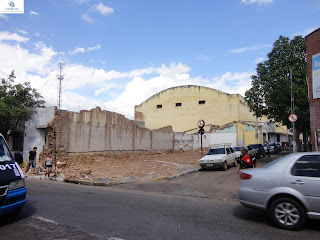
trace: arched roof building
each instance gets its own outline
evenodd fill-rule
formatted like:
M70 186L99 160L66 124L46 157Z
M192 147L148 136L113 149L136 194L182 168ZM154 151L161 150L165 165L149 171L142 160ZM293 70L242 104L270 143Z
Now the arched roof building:
M175 132L184 132L197 127L197 121L201 119L205 121L206 125L210 124L219 126L236 121L256 121L256 120L242 96L238 94L230 94L214 89L208 87L192 85L186 85L169 88L158 93L149 98L140 104L135 106L135 112L134 119L137 121L144 121L146 128L155 129L170 125L171 125ZM257 120L265 122L268 119L264 118Z

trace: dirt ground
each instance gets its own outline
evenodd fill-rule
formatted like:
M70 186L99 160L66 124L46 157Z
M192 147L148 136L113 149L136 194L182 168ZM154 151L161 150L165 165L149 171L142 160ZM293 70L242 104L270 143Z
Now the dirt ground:
M68 156L61 157L57 162L57 176L65 179L84 180L98 180L105 179L122 181L127 179L129 181L147 181L179 175L187 171L199 169L198 161L201 157L201 151L169 151L171 152L159 153L116 153L88 155Z

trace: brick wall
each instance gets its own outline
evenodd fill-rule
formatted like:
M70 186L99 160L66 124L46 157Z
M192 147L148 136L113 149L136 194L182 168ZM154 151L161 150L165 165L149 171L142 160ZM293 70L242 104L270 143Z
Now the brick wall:
M311 136L312 140L313 151L315 151L316 150L315 131L320 130L320 98L314 99L313 98L312 72L312 56L320 53L320 28L319 28L305 37L306 41L307 63L308 79L309 89L310 111ZM318 148L320 147L319 145Z

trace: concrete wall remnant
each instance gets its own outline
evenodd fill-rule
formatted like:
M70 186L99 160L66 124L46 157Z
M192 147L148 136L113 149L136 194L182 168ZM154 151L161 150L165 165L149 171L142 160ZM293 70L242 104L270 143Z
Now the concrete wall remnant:
M28 161L27 156L28 158L28 153L34 148L32 147L37 147L38 149L37 160L39 157L39 155L42 150L44 145L45 145L46 140L47 124L54 118L55 112L55 107L47 107L45 108L37 108L31 119L25 123L25 134L23 146L23 157L24 161Z
M127 119L123 115L113 112L102 110L98 107L87 111L80 111L80 113L72 112L57 113L50 125L56 132L58 147L63 146L65 151L69 153L85 153L94 152L117 151L148 151L152 150L156 151L169 150L173 150L173 133L171 128L160 129L152 131L146 128L138 126L135 121Z

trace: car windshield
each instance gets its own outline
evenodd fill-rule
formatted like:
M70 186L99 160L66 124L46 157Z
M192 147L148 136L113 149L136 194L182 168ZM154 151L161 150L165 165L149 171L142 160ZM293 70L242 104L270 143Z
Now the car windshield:
M4 140L2 136L0 136L0 162L8 161L12 161L13 159L13 158Z
M225 154L225 148L216 148L214 149L210 149L207 154L208 155L221 154Z
M252 148L259 148L259 144L254 144L250 146L254 147Z
M234 149L233 147L234 151L240 151L241 149L241 147L234 147Z

